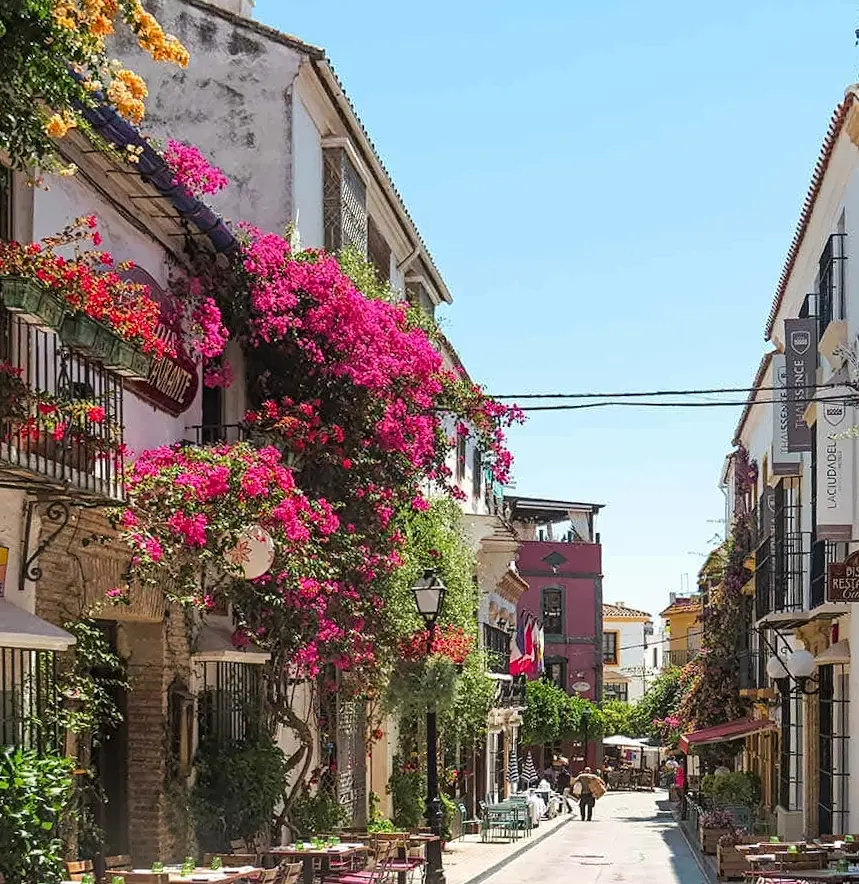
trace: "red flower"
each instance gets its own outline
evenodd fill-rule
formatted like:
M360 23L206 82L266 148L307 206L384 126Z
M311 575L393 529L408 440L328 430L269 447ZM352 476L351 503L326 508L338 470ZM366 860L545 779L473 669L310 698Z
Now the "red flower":
M87 418L92 422L98 424L103 422L105 418L105 409L101 406L91 406L87 412Z

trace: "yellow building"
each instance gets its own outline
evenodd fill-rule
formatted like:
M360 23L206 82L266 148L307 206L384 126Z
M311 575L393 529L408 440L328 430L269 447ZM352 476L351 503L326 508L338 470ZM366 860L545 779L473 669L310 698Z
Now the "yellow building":
M671 593L669 606L660 613L664 626L665 645L663 655L663 666L684 666L698 654L701 644L701 624L702 600L699 594L681 596Z

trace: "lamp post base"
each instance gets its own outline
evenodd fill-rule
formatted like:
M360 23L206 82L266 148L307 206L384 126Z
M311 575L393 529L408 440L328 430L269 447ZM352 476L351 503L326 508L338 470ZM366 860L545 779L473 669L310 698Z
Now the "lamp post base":
M443 869L441 836L443 817L442 805L440 799L436 797L429 800L427 804L426 813L427 823L435 839L427 843L425 848L426 870L425 884L447 884Z

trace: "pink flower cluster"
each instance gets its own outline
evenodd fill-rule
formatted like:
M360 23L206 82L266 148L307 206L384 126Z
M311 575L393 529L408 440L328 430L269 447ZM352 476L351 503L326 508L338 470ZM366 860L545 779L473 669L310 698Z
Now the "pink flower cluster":
M162 156L174 174L173 183L184 187L196 197L217 193L229 184L229 180L222 170L210 164L197 147L170 139Z

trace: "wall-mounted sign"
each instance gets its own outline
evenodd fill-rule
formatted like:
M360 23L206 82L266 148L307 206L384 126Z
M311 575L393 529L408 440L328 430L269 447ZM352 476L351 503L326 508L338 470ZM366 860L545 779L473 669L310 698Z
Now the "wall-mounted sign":
M859 550L848 556L844 562L830 564L828 570L828 576L826 596L828 602L859 602Z
M148 286L150 295L161 307L161 321L159 325L159 336L170 343L177 353L176 358L168 357L154 361L146 381L127 381L126 385L135 395L174 417L186 411L194 403L199 385L198 366L185 350L181 330L181 318L176 310L173 296L163 290L150 274L138 267L134 267L122 274L123 279Z
M0 546L0 598L3 598L5 594L5 589L8 561L9 549L6 547Z
M826 398L833 401L818 401L817 406L816 452L817 468L817 538L845 542L850 541L853 535L853 480L855 439L847 433L853 423L854 408L847 405L847 399L856 394L846 388L827 389Z
M772 471L774 475L798 475L801 471L801 453L790 449L788 428L792 419L793 407L789 400L786 357L782 354L775 354L772 359L774 396L773 415Z
M584 681L576 681L572 686L573 690L578 693L583 693L590 690L591 686L588 682Z
M802 452L811 451L812 439L811 429L804 420L805 410L814 390L817 361L817 332L816 317L789 319L784 320L787 394L789 409L789 418L787 426L787 436L788 452Z

